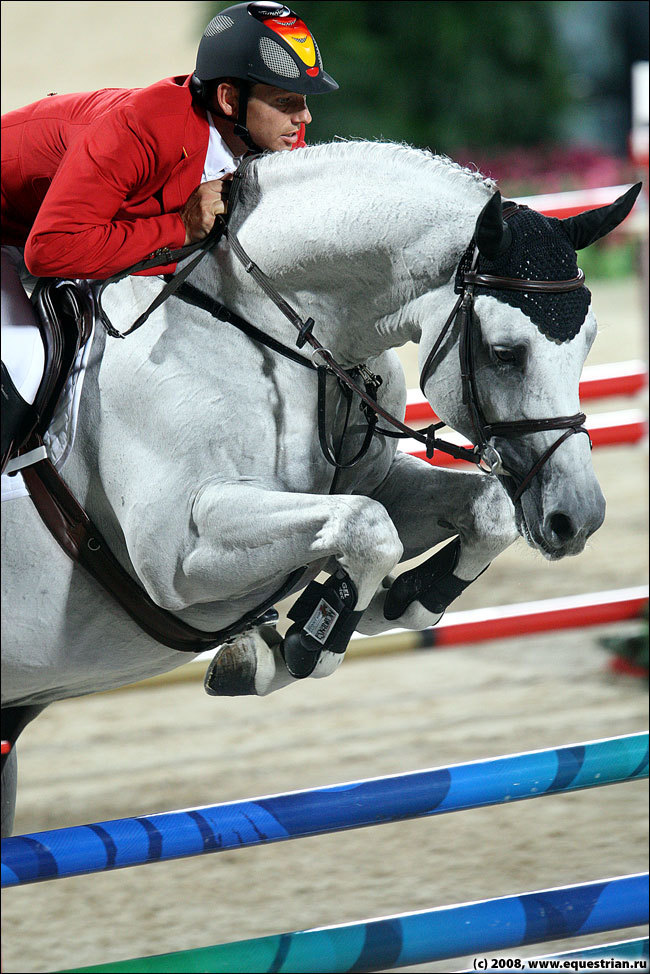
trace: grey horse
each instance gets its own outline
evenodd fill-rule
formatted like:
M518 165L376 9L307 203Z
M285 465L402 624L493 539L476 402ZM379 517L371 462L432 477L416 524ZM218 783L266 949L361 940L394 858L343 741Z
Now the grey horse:
M588 435L561 435L535 419L579 415L578 382L597 328L587 289L535 294L476 283L470 311L471 389L463 372L462 335L451 310L459 303L459 266L497 278L576 280L575 251L613 228L630 210L632 199L565 221L549 220L529 210L506 217L494 183L442 157L404 146L361 142L316 146L297 153L263 156L249 166L229 228L286 300L316 321L313 332L346 371L381 377L374 390L380 407L403 419L407 391L395 348L418 342L426 397L446 424L476 442L476 418L470 406L479 402L486 448L495 451L490 474L434 466L398 451L396 439L373 435L360 461L335 471L316 433L321 403L325 438L340 457L353 458L367 438L368 419L327 370L322 377L327 398L318 399L319 374L264 345L207 310L172 296L132 336L117 342L97 326L86 370L76 438L61 473L126 571L157 605L199 630L230 632L210 665L208 692L266 694L303 678L328 676L339 666L352 628L371 635L396 625L418 630L437 623L449 602L520 535L549 560L578 554L603 520L605 503L591 464ZM192 657L149 637L85 571L67 558L44 527L28 496L5 503L3 514L3 706L27 720L56 700L113 688L177 668ZM295 333L223 240L190 276L190 283L285 345L294 345ZM131 277L107 289L103 304L122 331L162 288L159 278ZM285 637L261 621L232 632L288 586L292 592L312 592ZM11 829L16 778L15 747L3 773L4 831ZM391 574L399 564L450 541L407 584ZM534 424L509 436L505 427L513 420ZM512 487L540 460L522 493ZM331 575L312 596L319 572Z

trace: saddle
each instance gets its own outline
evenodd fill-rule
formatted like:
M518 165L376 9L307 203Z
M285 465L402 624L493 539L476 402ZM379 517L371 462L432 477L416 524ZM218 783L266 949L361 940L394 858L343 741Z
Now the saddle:
M9 446L9 458L3 472L11 475L47 455L41 441L48 429L78 354L91 335L93 323L93 309L90 297L74 281L54 279L40 279L32 295L32 299L37 315L37 320L45 352L45 365L44 374L34 403L27 413L27 423L18 429L13 443Z
M3 471L9 474L23 471L27 476L32 464L47 457L43 441L79 352L91 336L93 321L93 309L90 297L73 281L54 279L41 279L34 290L32 300L35 306L39 328L45 351L45 371L33 407L25 414L28 418L25 426L16 425L15 441L9 446L9 459ZM2 709L2 737L14 745L22 730L43 708L39 706L17 706ZM9 752L2 754L1 765L3 769ZM3 364L3 385L5 380Z

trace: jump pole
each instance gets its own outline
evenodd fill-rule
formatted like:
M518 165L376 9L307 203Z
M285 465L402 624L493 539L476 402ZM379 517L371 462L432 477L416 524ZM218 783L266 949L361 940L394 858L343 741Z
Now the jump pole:
M222 804L116 820L6 838L2 844L2 887L8 887L257 845L493 805L648 778L648 732L479 761Z
M647 962L649 954L649 938L639 938L581 948L564 952L528 958L523 962L524 966L517 969L518 974L524 974L529 971L539 971L545 969L538 962L552 960L578 960L582 959L595 960L600 959L643 960ZM534 968L527 965L532 961L536 962ZM546 966L546 970L552 969ZM637 968L638 971L644 968Z
M225 972L248 974L252 971L337 974L354 971L375 971L512 948L639 925L648 922L648 877L646 873L438 908L431 910L270 936L210 947L69 970L58 974L77 974L81 972L188 972Z
M649 592L647 585L632 588L478 609L452 612L442 618L436 626L420 631L407 630L396 628L374 636L353 635L348 653L351 658L442 648L507 638L520 638L536 633L616 623L637 619L648 602Z

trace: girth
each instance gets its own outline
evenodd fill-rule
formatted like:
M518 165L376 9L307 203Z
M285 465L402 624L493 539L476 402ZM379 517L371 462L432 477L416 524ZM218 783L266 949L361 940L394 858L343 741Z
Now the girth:
M292 573L282 587L261 605L230 626L220 630L208 632L191 626L156 604L116 559L99 530L75 498L49 459L43 459L26 468L22 474L33 502L41 518L59 545L70 558L84 567L146 633L160 643L178 651L198 653L212 649L247 628L278 601L288 595L302 574L302 567ZM43 444L39 438L34 438L29 448Z

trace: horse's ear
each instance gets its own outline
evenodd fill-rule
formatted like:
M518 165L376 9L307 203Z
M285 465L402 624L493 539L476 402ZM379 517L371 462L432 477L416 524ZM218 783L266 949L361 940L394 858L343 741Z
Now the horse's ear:
M501 193L497 190L484 207L477 220L475 232L475 242L480 253L489 259L493 259L508 248L511 242L511 230L504 221L502 215Z
M623 195L610 205L586 211L576 216L565 218L561 223L576 251L585 248L614 229L627 217L638 196L642 186L640 182L633 186Z

